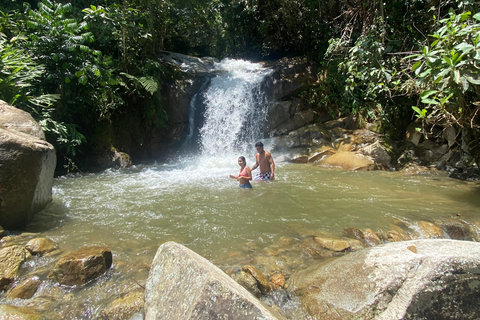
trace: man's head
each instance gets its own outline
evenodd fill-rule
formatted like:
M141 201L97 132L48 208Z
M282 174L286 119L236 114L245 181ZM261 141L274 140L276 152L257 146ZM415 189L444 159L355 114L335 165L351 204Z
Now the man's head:
M257 142L255 145L255 147L257 151L258 153L259 151L259 153L263 151L263 143L261 142Z

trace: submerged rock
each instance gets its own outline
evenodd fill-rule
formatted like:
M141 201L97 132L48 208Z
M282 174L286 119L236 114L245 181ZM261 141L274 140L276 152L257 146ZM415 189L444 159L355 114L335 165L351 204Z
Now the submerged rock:
M107 247L94 246L82 248L63 257L58 261L49 276L51 279L63 285L74 286L80 286L93 280L105 273L112 265L112 253Z
M32 278L28 278L21 282L13 288L6 293L6 297L9 299L16 299L14 298L23 299L30 299L34 295L38 288L41 282L38 277L30 277Z
M41 314L31 308L25 307L21 307L3 304L4 305L0 305L0 320L39 320L46 319Z
M140 291L135 291L127 294L116 299L111 303L107 307L102 313L101 318L109 320L125 320L130 319L134 314L139 312L143 309L144 301L144 293Z
M23 247L14 245L0 249L0 292L8 288L14 280L17 273L22 263L27 260L30 256L29 252L25 249Z
M275 316L271 311L245 289L207 260L185 247L174 242L167 242L160 246L154 259L146 285L145 296L145 319L193 319L197 320L208 319L274 319L283 318L279 315Z
M419 240L391 243L365 249L296 273L289 279L290 289L300 296L303 306L312 318L325 320L336 319L447 319L478 319L480 315L478 307L478 297L480 293L480 243L440 239L438 240Z

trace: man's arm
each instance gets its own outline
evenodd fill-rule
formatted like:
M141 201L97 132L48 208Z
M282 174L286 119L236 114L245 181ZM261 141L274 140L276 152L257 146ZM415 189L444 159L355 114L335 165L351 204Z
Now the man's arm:
M269 155L269 159L268 159L270 167L271 175L272 178L274 178L275 163L274 162L273 158L270 153Z
M252 167L251 169L252 171L256 169L259 165L258 158L258 153L256 156L256 162Z

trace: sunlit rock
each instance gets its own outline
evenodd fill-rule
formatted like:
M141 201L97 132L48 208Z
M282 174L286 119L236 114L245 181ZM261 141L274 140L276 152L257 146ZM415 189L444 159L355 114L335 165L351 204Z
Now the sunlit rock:
M270 292L271 288L267 279L255 266L250 265L246 265L242 267L242 271L248 272L249 273L254 277L258 284L258 286L261 291L261 292L265 294Z
M428 239L443 238L442 230L436 225L430 222L424 221L419 221L417 225L419 229L422 238Z
M480 243L439 239L437 240L417 240L393 243L367 248L298 272L290 277L288 282L290 290L299 295L303 306L311 318L324 320L339 319L446 319L480 319L480 312L478 308L478 297L480 293Z
M123 320L130 319L134 314L142 311L144 303L144 292L140 291L135 291L126 294L116 299L111 303L107 307L102 313L102 318L109 320Z
M284 275L280 274L275 274L270 277L270 281L272 288L272 289L277 290L281 288L285 287L285 279Z
M365 167L371 166L375 165L374 164L373 160L363 155L357 154L352 152L348 152L344 151L345 152L339 152L332 155L322 160L317 162L316 164L321 166L334 167L341 168L345 170L354 170Z
M321 247L326 249L329 250L337 252L342 252L347 250L350 249L350 245L348 241L340 239L327 238L319 237L315 237L314 239L316 243L318 243Z
M58 261L49 276L51 279L61 284L71 286L80 286L89 282L97 278L106 272L112 265L112 252L106 247L93 246L82 248L63 257Z
M41 282L38 277L34 276L36 277L31 277L26 279L18 284L13 288L9 290L6 294L7 299L29 299L34 295L38 288L41 283Z
M0 249L0 292L8 288L14 280L17 273L22 263L28 259L31 256L29 252L21 246L14 245Z
M372 246L378 245L382 242L380 238L375 231L369 228L366 228L362 230L363 236L363 240L368 244Z
M43 320L46 318L32 308L26 307L21 307L4 304L0 306L0 319L3 320Z
M154 259L146 285L145 296L145 320L160 319L193 319L198 320L219 319L227 315L229 319L283 319L281 315L276 315L259 301L245 289L207 260L182 245L172 242L167 242L160 246Z
M31 240L25 245L25 247L31 254L36 255L43 255L49 252L51 252L57 249L58 247L55 242L48 238L35 238Z
M45 141L45 137L39 125L29 113L15 108L0 100L0 224L7 229L22 229L33 215L44 208L52 200L52 188L54 172L56 164L56 154L52 145Z
M303 242L299 244L299 249L305 254L315 258L325 258L335 256L336 252L329 250L326 249L314 240L314 237L307 237Z

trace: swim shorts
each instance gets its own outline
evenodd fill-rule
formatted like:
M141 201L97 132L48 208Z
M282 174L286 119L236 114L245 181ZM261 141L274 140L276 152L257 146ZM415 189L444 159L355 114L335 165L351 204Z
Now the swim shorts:
M239 187L244 188L252 188L252 184L251 186L250 182L246 182L245 184L240 184Z
M270 180L270 176L271 172L267 172L265 173L259 173L255 176L254 180L259 181L268 181Z

